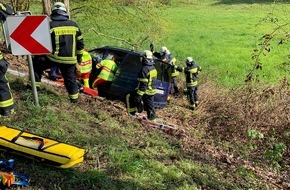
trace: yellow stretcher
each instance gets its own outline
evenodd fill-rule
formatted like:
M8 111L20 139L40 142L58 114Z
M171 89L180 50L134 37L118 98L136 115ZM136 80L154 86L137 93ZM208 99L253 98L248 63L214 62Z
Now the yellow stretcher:
M42 137L26 132L16 129L0 125L0 148L3 149L14 152L21 155L30 157L32 156L47 164L53 165L60 168L69 168L79 163L83 162L84 158L85 150L74 146L63 143L47 138Z

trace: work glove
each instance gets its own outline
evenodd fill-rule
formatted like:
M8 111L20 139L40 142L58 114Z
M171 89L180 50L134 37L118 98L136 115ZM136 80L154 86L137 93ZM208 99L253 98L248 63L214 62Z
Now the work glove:
M82 63L82 54L77 54L77 62L78 64Z

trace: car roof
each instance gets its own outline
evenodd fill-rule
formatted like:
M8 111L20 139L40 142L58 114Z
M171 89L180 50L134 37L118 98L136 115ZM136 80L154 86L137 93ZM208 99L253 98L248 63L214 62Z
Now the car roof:
M132 54L139 57L140 55L141 57L141 52L133 50L131 50L119 47L109 46L103 46L95 48L91 50L88 51L91 52L97 50L111 51L117 54L119 53L124 54ZM161 61L161 62L163 61L159 59L157 55L153 54L155 62L156 61Z
M120 52L125 53L131 53L141 55L141 52L135 51L136 50L131 50L123 48L110 46L104 46L96 48L95 48L92 50L89 51L98 50L107 50Z

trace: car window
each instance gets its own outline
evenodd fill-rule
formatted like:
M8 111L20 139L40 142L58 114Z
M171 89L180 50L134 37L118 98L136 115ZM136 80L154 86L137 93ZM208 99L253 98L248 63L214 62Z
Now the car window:
M157 60L155 60L155 67L157 71L158 76L156 77L160 80L167 82L170 80L171 70L172 69L165 64Z
M120 66L120 70L123 71L125 71L129 73L137 73L139 72L141 68L140 57L136 54L129 53L126 58L125 58Z

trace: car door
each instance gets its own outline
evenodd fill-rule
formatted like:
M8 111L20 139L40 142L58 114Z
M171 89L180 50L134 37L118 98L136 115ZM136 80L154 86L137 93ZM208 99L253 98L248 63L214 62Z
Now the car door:
M165 64L158 60L155 60L155 67L157 71L158 77L157 75L156 86L156 94L154 97L155 107L158 108L162 108L166 106L167 104L167 98L169 94L170 84L171 69Z
M140 57L138 53L128 51L128 53L126 56L119 65L113 82L110 89L110 93L115 95L116 96L117 96L123 100L125 100L126 95L131 92L135 90L138 84L137 77L138 74L141 68Z

